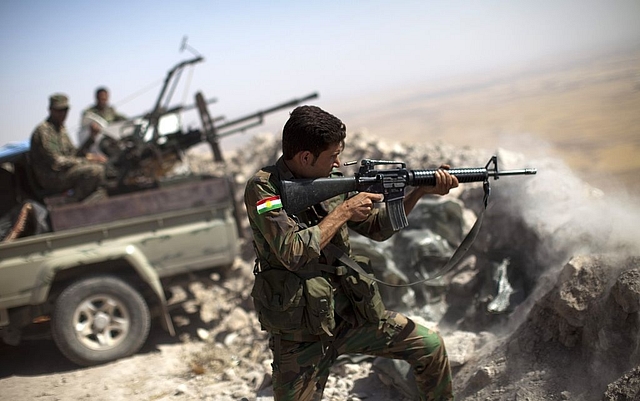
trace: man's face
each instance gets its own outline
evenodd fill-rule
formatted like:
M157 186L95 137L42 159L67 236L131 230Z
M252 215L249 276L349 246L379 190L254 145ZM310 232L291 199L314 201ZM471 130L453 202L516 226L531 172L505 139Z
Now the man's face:
M53 123L58 125L62 125L64 122L67 116L68 112L68 108L66 109L50 109L50 118Z
M338 168L340 164L339 156L343 149L343 144L339 143L331 145L316 158L311 155L312 160L306 167L304 173L306 178L321 178L329 176L333 168Z
M100 108L104 108L108 103L108 99L109 97L108 92L104 91L100 91L97 95L96 99L97 101L97 106Z

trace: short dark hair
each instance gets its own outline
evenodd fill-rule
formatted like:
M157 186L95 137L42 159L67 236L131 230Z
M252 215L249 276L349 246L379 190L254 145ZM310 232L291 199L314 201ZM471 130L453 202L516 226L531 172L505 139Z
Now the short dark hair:
M316 106L299 106L292 111L288 120L285 124L282 135L282 145L283 155L285 160L291 160L299 151L310 151L316 158L331 145L339 143L344 145L344 140L346 136L346 127L341 120Z
M100 94L98 93L104 92L108 93L109 92L107 88L105 87L98 87L95 92L95 97L98 98L96 97Z

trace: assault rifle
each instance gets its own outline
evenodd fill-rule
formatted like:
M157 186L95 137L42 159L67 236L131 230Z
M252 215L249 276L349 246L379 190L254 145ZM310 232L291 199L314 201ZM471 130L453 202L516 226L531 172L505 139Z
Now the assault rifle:
M287 180L281 182L281 194L284 207L287 212L293 214L300 212L313 205L337 195L355 191L377 193L383 194L393 229L396 231L406 227L408 223L403 204L404 193L407 186L435 186L436 182L435 174L437 170L408 170L404 162L394 161L363 159L359 170L354 177L345 177ZM446 170L457 178L460 183L483 182L485 191L485 206L490 191L489 178L498 179L502 176L521 175L532 175L538 173L535 168L502 171L498 169L498 157L493 155L485 167L475 168L459 168ZM383 169L375 168L382 165L388 167ZM344 165L355 164L351 162Z

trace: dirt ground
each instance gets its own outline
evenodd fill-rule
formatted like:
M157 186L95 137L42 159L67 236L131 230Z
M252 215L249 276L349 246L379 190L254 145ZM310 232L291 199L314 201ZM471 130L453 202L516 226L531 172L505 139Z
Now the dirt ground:
M244 311L248 294L246 290L250 277L238 270L236 277L224 278L224 283L194 283L186 289L175 288L180 301L172 312L177 334L174 338L155 324L144 347L135 356L96 367L80 368L65 359L47 333L47 322L30 334L31 338L15 347L0 344L0 400L14 401L31 400L53 401L76 400L108 401L115 400L147 401L154 400L239 400L272 399L269 384L269 377L261 373L268 370L270 353L267 349L266 335L259 331L259 324L254 316L248 316ZM385 385L371 369L371 361L344 361L334 367L335 374L331 377L325 395L326 400L343 400L348 393L371 401L402 400L404 396L392 387ZM238 263L246 271L250 271L248 264ZM224 347L215 344L219 340ZM236 341L239 336L245 340Z

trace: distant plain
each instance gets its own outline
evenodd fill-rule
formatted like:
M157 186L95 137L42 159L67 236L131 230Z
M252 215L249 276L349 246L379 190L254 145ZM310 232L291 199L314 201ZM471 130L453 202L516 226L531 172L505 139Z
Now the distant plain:
M542 155L561 158L578 177L605 192L625 192L640 198L640 51L635 50L613 55L576 59L571 62L549 62L545 64L522 66L506 71L429 83L416 84L409 88L379 93L352 101L338 108L350 132L364 130L385 141L406 143L429 142L484 148L492 151L500 147L537 157ZM549 183L551 191L554 183Z

